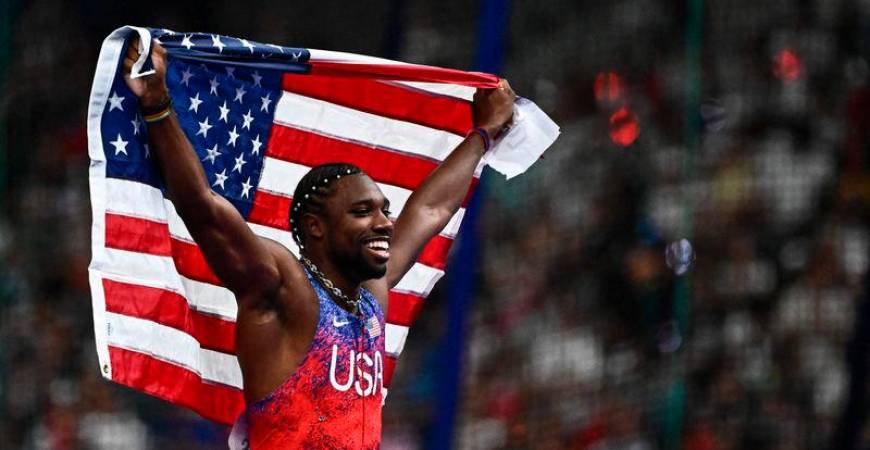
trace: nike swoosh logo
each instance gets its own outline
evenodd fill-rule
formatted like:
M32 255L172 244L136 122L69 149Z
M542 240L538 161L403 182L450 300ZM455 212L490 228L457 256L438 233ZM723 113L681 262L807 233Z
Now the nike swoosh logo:
M348 324L350 322L348 321L338 321L337 318L333 317L333 326L336 327L342 327Z

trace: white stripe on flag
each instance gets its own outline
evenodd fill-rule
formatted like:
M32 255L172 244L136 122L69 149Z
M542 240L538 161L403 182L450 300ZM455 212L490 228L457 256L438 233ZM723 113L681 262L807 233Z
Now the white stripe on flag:
M387 354L396 357L402 352L409 330L409 328L405 326L387 323L385 333L385 349Z
M192 309L217 315L228 320L235 320L238 309L234 295L226 288L189 279L178 274L171 257L153 255L117 249L106 248L104 252L107 264L103 266L99 265L92 267L108 278L128 283L165 289L175 292L185 297Z
M453 216L445 227L440 234L446 237L453 239L457 234L463 218L465 213L465 208L460 208Z
M444 271L430 267L420 263L415 263L394 288L395 291L407 293L411 293L423 296L428 296L435 283L444 275Z
M374 146L422 156L440 161L444 160L456 146L464 140L464 136L458 135L413 123L385 117L284 91L281 96L276 109L274 121L282 125L313 131L327 135Z
M114 178L105 178L107 197L106 208L107 212L116 212L124 215L142 218L167 223L167 216L164 204L164 198L160 190L144 183Z
M438 95L448 96L467 101L471 101L477 88L462 85L438 83L401 81L387 82L392 83Z
M279 229L252 223L248 223L249 227L253 230L256 235L276 241L281 244L289 250L298 258L299 252L298 247L292 237L292 233Z
M242 375L236 356L201 348L198 342L191 336L179 330L150 321L130 316L106 312L108 345L147 354L161 360L181 366L197 373L205 380L243 389Z
M411 65L408 63L370 56L337 51L313 49L308 49L310 55L309 62L316 64L317 61L329 61L353 63L377 64L398 65Z

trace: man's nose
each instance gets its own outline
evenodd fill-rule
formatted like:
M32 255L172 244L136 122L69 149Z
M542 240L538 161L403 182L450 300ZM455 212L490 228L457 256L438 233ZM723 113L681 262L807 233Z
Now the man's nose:
M377 216L376 221L373 228L377 231L383 233L387 234L392 235L394 226L393 222L382 210Z

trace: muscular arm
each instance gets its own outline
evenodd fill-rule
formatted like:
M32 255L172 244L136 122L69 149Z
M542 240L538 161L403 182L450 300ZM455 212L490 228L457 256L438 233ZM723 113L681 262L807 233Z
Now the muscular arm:
M252 232L236 209L227 200L213 192L195 152L174 115L160 121L148 124L149 141L159 168L176 209L216 275L239 299L260 298L278 289L281 280L275 253L270 251L263 241ZM168 91L165 84L166 63L165 50L156 43L151 57L157 74L135 80L129 78L130 67L138 56L135 41L130 47L125 63L128 84L138 97L144 109L160 103Z
M443 229L459 208L466 194L476 168L484 153L484 144L481 136L475 133L465 139L423 182L410 197L395 224L394 236L390 248L391 257L388 263L386 279L387 288L394 287L414 263L419 253L428 241ZM506 81L502 79L500 89L477 90L472 107L475 126L484 128L493 137L510 120L515 96Z

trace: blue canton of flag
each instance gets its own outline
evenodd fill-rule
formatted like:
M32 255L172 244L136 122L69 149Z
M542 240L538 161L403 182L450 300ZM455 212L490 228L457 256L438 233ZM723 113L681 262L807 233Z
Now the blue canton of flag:
M178 121L201 160L212 190L226 198L246 217L251 208L260 177L276 105L281 93L281 72L305 72L308 51L216 35L195 33L181 34L166 30L150 29L171 56L167 71L167 80ZM151 158L146 126L138 110L138 100L120 76L116 76L101 125L101 132L107 152L107 177L143 182L166 191ZM215 63L214 49L224 58L220 63ZM251 55L260 57L260 62L250 63ZM205 48L210 59L203 58ZM119 63L118 71L124 70Z

